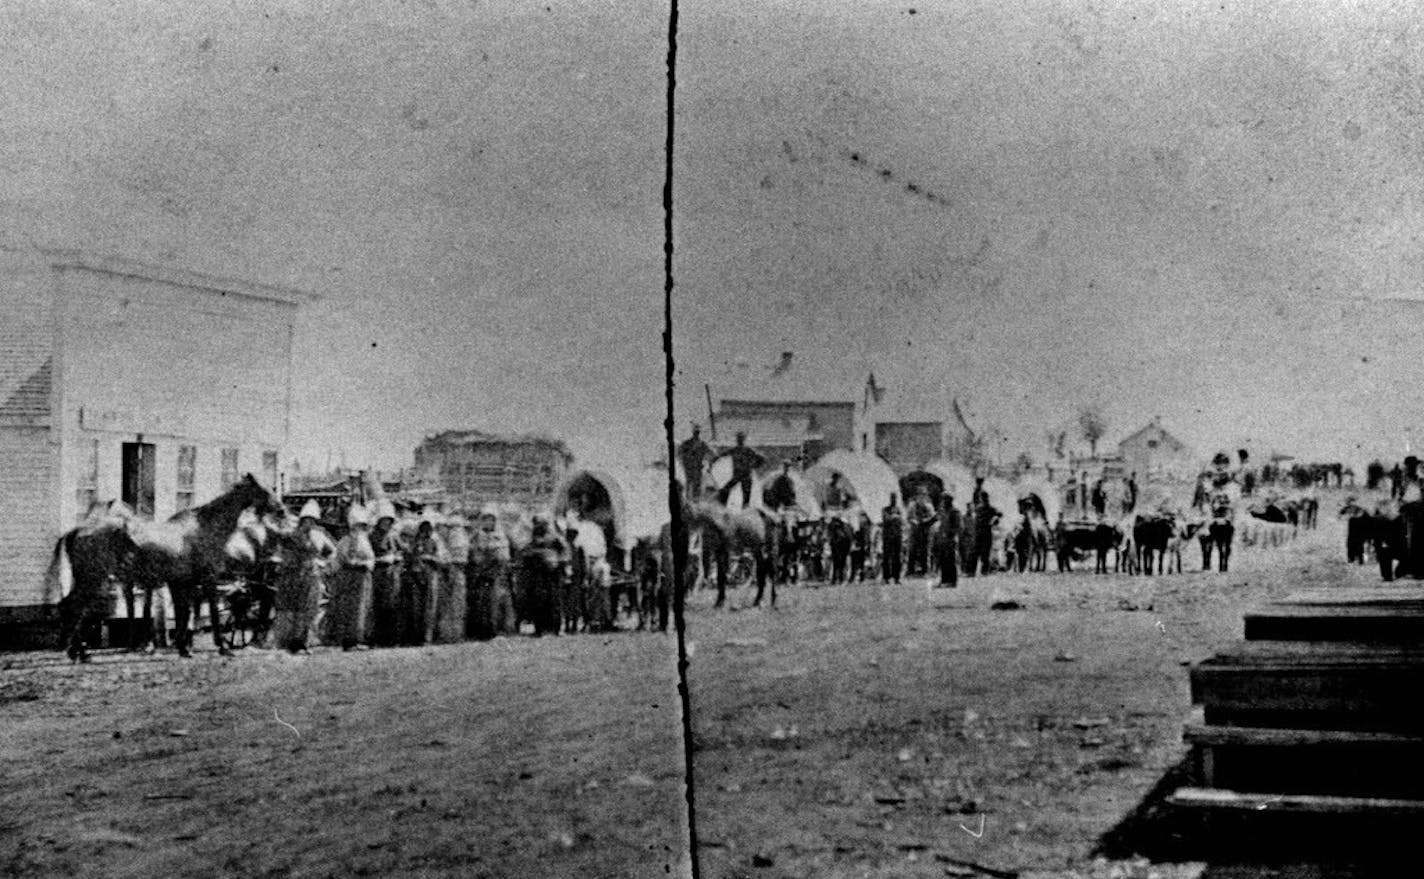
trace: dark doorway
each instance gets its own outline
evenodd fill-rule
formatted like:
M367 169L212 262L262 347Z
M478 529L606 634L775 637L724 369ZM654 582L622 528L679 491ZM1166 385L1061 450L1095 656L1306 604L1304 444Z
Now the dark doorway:
M123 443L121 472L122 486L121 500L142 517L152 519L155 511L155 488L156 456L155 445L146 443Z

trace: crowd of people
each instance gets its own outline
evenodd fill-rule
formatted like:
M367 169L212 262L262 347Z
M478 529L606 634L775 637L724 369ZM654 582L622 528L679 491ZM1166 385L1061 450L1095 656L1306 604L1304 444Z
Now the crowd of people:
M1370 464L1368 486L1383 489L1388 486L1388 495L1379 498L1368 508L1356 495L1349 495L1339 512L1346 521L1346 549L1348 562L1365 565L1367 550L1373 555L1383 580L1390 581L1403 578L1424 579L1424 475L1420 471L1420 459L1412 454L1387 472L1378 462Z
M515 546L492 505L483 509L475 522L430 510L400 517L391 501L382 499L368 507L353 503L347 515L348 532L336 541L320 523L321 511L316 502L308 502L299 513L299 526L268 553L265 573L252 579L257 594L257 643L301 654L317 642L350 650L458 642L517 634L526 621L536 635L607 631L614 626L617 593L601 535L591 539L596 523L573 521L557 523L547 513L534 515L530 535Z

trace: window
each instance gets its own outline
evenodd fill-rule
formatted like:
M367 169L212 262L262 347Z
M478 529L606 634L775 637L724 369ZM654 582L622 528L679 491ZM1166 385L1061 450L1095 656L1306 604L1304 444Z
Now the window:
M1146 444L1149 449L1156 449L1159 445L1159 441L1154 439L1152 440L1148 440Z
M226 448L221 450L221 466L220 489L225 491L233 486L238 480L238 472L239 462L237 448Z
M76 469L76 520L83 521L98 499L98 488L100 441L94 438L85 445L81 446L78 465Z
M122 443L121 479L122 483L121 500L143 518L153 518L155 511L155 447L152 443Z
M196 475L196 465L197 447L190 445L180 445L178 450L176 488L175 501L175 510L179 512L189 509L194 506Z
M274 450L267 450L262 453L262 471L263 485L270 490L276 492L278 488L278 453Z

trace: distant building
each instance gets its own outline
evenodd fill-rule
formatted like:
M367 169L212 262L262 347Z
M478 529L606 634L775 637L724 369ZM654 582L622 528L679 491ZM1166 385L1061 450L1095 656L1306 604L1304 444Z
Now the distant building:
M867 378L862 406L862 450L868 445L867 439L873 434L874 452L888 463L902 477L936 460L950 460L973 466L979 461L980 442L968 424L956 400L950 399L947 405L941 395L923 393L914 388L889 389L879 384L872 372ZM947 415L949 420L935 419L935 415Z
M856 404L851 391L854 385L841 381L845 376L824 366L816 367L794 359L792 352L783 352L780 361L770 368L745 366L718 388L722 392L712 425L716 433L715 444L723 448L732 445L738 430L747 433L747 444L764 454L770 469L782 461L803 456L810 463L833 449L856 449Z
M1200 464L1189 447L1164 429L1159 415L1142 428L1125 438L1119 443L1117 457L1123 475L1137 474L1137 481L1143 483L1164 481L1169 482L1182 482L1194 480L1200 469Z
M299 307L315 298L303 292L77 252L52 250L27 253L0 252L0 646L35 640L54 625L56 595L45 592L45 575L57 537L82 519L95 501L121 500L143 517L160 520L208 501L249 471L273 491L283 489L282 459L288 438L292 375L292 333Z
M573 456L563 441L540 435L497 435L475 430L450 430L428 437L415 450L415 471L422 485L440 490L439 500L446 509L474 513L485 503L519 506L530 510L553 507L556 491L573 462Z

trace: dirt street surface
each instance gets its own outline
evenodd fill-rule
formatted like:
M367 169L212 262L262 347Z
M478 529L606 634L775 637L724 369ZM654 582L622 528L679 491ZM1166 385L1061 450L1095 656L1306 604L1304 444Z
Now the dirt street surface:
M1322 528L1281 549L1238 548L1231 573L1200 573L1200 551L1184 556L1187 573L1153 578L1052 573L961 579L958 589L929 589L927 582L786 590L777 611L696 612L692 677L697 735L697 815L705 875L716 877L916 877L920 876L1139 877L1322 875L1316 872L1250 872L1199 863L1154 864L1124 854L1115 862L1093 856L1095 847L1187 753L1181 732L1190 710L1187 664L1242 638L1242 612L1301 587L1378 585L1377 571L1344 564L1343 528L1331 520L1329 501L1322 505ZM744 607L751 598L744 588L730 603ZM1018 609L993 610L994 602L1015 602Z
M350 653L321 649L308 658L251 649L228 661L208 649L190 661L102 652L91 667L71 667L59 653L0 655L0 876L278 877L679 876L686 844L674 641L671 636L621 633Z

